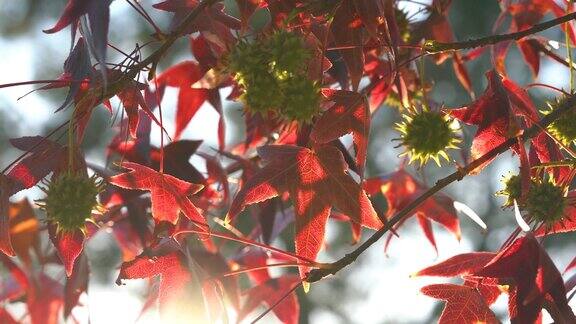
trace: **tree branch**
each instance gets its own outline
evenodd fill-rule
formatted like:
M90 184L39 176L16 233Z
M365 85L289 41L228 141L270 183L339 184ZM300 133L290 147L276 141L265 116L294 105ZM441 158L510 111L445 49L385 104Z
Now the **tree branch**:
M435 185L419 196L407 206L401 210L368 239L354 250L335 262L326 264L321 268L311 270L304 280L307 282L316 282L329 275L333 275L356 260L362 253L375 243L396 224L410 216L412 212L429 198L453 182L459 181L478 167L502 153L506 151L520 140L523 142L537 135L550 124L562 115L563 113L576 106L576 95L571 95L556 109L549 114L543 117L540 122L525 130L521 136L510 138L482 156L444 178L437 181Z
M542 31L574 19L576 19L576 12L573 12L561 17L535 25L533 27L517 32L506 34L499 34L471 40L459 42L445 43L438 42L434 40L428 40L423 44L422 49L429 54L435 54L443 52L480 47L488 45L493 45L504 41L517 40L522 38Z

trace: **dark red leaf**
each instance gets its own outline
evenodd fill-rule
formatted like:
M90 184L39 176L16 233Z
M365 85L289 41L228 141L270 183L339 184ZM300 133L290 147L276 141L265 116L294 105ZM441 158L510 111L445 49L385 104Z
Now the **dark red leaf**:
M438 321L439 324L466 324L487 323L492 324L499 323L493 312L489 309L480 293L475 289L470 287L451 284L436 284L423 287L421 290L422 293L428 296L446 301L446 305Z
M403 169L400 170L384 176L368 179L364 182L364 187L367 193L372 197L378 194L382 194L386 198L388 209L385 216L389 218L412 202L415 198L423 193L428 188ZM428 199L415 210L414 215L418 215L439 223L452 233L459 239L461 234L458 217L454 208L452 199L441 193L439 193ZM422 220L420 224L431 244L436 248L431 230L427 223ZM404 222L395 225L395 229L399 228Z
M8 171L7 176L13 183L10 194L11 195L25 189L31 188L50 173L55 170L60 162L60 158L66 156L66 149L56 143L41 136L34 136L32 137L24 137L16 139L11 139L11 144L17 148L28 152L28 154Z
M450 277L468 275L484 267L490 260L494 258L496 254L491 252L473 252L471 253L466 253L457 255L437 264L423 269L415 273L414 276L431 276Z
M72 310L78 303L80 297L82 293L86 292L88 288L88 282L90 273L87 256L83 253L81 256L76 259L73 272L71 276L67 278L64 289L64 318L66 319L71 314Z
M54 224L49 224L48 227L50 238L56 249L57 253L65 268L68 278L73 274L74 266L76 260L82 252L85 238L85 235L80 229L72 232L67 232L63 231L57 232L56 225Z
M0 174L0 252L1 252L9 256L15 256L15 252L12 245L11 240L10 230L9 207L9 198L11 194L11 185L8 178L2 174Z
M362 47L364 42L363 33L360 19L357 15L355 8L355 1L351 0L344 0L338 7L331 24L331 31L335 41L335 46L342 47L352 47L341 51L340 52L345 62L351 82L352 90L357 90L363 73L364 59L364 52Z
M363 177L363 172L366 160L371 118L369 106L366 96L356 92L341 90L323 89L323 94L328 101L334 102L334 105L321 116L313 126L310 138L318 143L323 144L331 142L348 133L352 133L356 151L356 163L359 168L360 177Z
M466 124L478 125L478 129L473 139L471 150L471 155L472 159L477 159L509 138L515 136L518 130L515 124L511 123L513 116L512 107L507 93L502 83L502 79L494 70L490 70L486 75L489 82L488 86L482 96L468 106L456 109L448 110L448 113ZM487 161L486 163L474 170L475 174L479 172L491 161Z
M504 279L513 279L516 289L515 296L510 298L516 312L510 316L512 323L532 323L537 319L547 295L549 293L565 322L575 322L576 318L567 303L565 287L560 273L548 255L532 235L527 236L519 239L502 251L489 263L482 269L474 273L475 276Z

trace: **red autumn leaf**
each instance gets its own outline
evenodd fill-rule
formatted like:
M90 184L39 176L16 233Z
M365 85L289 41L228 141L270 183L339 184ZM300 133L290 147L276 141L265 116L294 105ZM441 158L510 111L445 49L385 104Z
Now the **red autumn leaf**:
M529 160L531 165L535 165L543 163L562 161L564 156L557 143L545 133L543 131L531 140L531 148L529 154ZM549 172L558 184L563 184L570 180L571 173L571 169L568 165L563 167L558 167L550 168ZM537 172L539 170L534 169L533 172Z
M426 286L421 289L422 293L428 296L446 301L446 305L438 321L439 324L464 324L489 323L487 324L499 323L493 312L489 309L480 293L476 289L466 286L450 284L436 284Z
M64 63L63 72L58 79L66 83L54 82L40 88L40 90L44 90L61 87L67 85L69 82L69 91L64 101L56 111L59 111L67 107L77 95L81 88L87 86L86 82L91 78L92 70L92 66L90 60L90 55L87 47L85 43L84 38L80 37Z
M2 307L0 307L0 322L6 324L18 324L18 323L6 309Z
M0 251L5 254L9 256L15 256L15 252L12 245L11 241L10 230L9 207L9 200L11 193L11 186L8 178L2 174L0 174Z
M513 279L516 293L511 299L511 308L517 310L511 314L511 323L532 323L537 319L544 304L547 294L552 299L562 318L561 322L575 322L576 318L568 305L564 283L560 273L546 252L531 234L517 240L499 253L496 257L483 268L474 273L475 276L504 279Z
M10 238L14 250L16 254L23 263L29 266L31 265L30 249L34 248L38 253L40 240L39 235L39 223L30 202L26 198L14 203L10 203L8 212L10 220Z
M502 79L493 69L485 74L489 82L488 86L482 96L468 106L460 108L448 110L449 114L467 124L479 126L473 140L471 150L471 157L475 159L479 158L511 137L516 136L518 130L518 126L513 119L516 111L520 114L528 116L528 112L524 112L525 99L519 94L509 94L503 83ZM480 172L483 167L487 165L490 161L488 161L473 171L476 173Z
M498 284L498 279L490 278L482 278L470 276L464 276L463 278L464 280L463 285L477 289L484 299L487 305L489 306L495 303L498 298L505 290Z
M88 283L90 272L87 256L83 254L76 259L73 272L71 276L67 278L64 289L64 318L66 319L71 313L73 308L78 304L81 294L87 291L88 287Z
M430 276L451 277L471 274L485 266L490 260L494 258L496 254L491 252L474 252L470 253L459 254L439 263L423 269L414 274L414 276Z
M469 94L473 97L473 89L471 80L467 69L459 53L455 52L453 55L453 59L452 61L453 65L453 69L456 76L460 83Z
M228 28L233 29L240 29L240 21L224 12L224 5L217 3L204 9L192 23L186 28L186 33L194 33L199 31L204 32L210 32L224 39L232 37ZM157 9L174 13L171 25L172 28L176 28L188 14L192 10L198 6L201 1L195 0L166 0L166 1L154 4L153 7Z
M172 252L166 255L149 257L143 254L131 261L122 264L116 283L121 284L122 280L129 279L135 279L150 278L156 276L161 276L160 281L158 298L160 305L160 309L163 315L172 311L188 299L186 292L192 280L192 276L183 263L182 256L179 252ZM185 313L179 316L187 316L186 308L179 309ZM193 317L193 314L188 315Z
M362 23L356 11L355 4L356 1L350 0L343 0L334 14L332 23L330 24L331 30L335 43L334 45L340 47L351 47L340 51L346 65L352 88L353 91L357 90L363 74L364 60L364 53L362 46L364 42L363 31L361 27Z
M82 252L85 238L85 234L80 230L69 232L63 231L57 232L56 225L54 224L48 224L49 236L57 251L57 253L65 268L66 273L69 278L72 275L74 268L75 261Z
M73 25L73 33L75 33L79 20L83 15L87 15L88 19L88 24L90 28L91 38L90 40L93 46L95 56L97 60L102 66L103 72L105 68L106 51L108 39L108 28L110 16L109 7L112 1L110 0L69 0L58 22L51 28L43 31L49 34L58 32L69 25Z
M278 278L271 279L250 289L245 293L246 299L242 308L238 316L240 321L243 319L259 305L264 304L268 307L275 305L280 299L285 298L271 310L283 324L297 324L300 312L300 308L296 294L292 292L285 296L294 286L300 284L301 280L296 276L288 275Z
M12 259L3 254L0 254L0 262L3 268L3 269L7 270L14 281L19 287L18 291L24 292L28 291L32 286L30 281L26 273L15 263L14 263ZM2 291L1 295L6 299L11 298L16 296L9 295L11 294L6 295L5 291ZM4 285L2 290L8 290Z
M120 99L128 117L130 133L132 137L136 137L139 121L139 117L138 108L140 107L156 124L160 125L159 121L156 118L151 110L148 106L141 92L141 85L136 82L130 82L128 86L116 94L119 99Z
M334 105L328 110L315 122L310 135L311 139L321 144L325 144L337 139L345 134L352 133L356 151L356 163L359 169L360 176L363 177L363 172L366 160L371 119L369 105L365 96L360 93L342 90L323 89L322 93L328 101L334 102Z
M368 179L364 182L364 187L366 191L370 196L374 196L380 193L386 198L388 208L385 216L389 218L412 202L415 198L427 190L427 187L422 184L411 175L403 169L401 169L385 176ZM442 225L459 239L461 235L458 217L454 208L452 199L441 193L439 193L422 203L413 213L419 217L420 224L428 239L436 250L436 247L430 225L422 218L434 221ZM395 228L399 227L404 223L400 222Z
M295 245L297 254L310 260L315 259L324 241L325 226L332 206L350 217L352 221L370 228L379 228L381 224L368 198L362 189L348 174L342 154L332 146L322 146L314 151L303 147L288 145L271 145L258 148L259 155L268 163L245 183L232 202L228 215L230 219L234 217L242 211L246 205L257 203L273 198L284 192L288 192L294 204L296 219L296 226ZM301 276L306 275L307 267L300 267Z
M109 179L110 183L125 189L134 189L150 191L152 204L152 216L159 221L166 221L176 225L180 211L190 220L203 230L207 230L207 225L204 218L187 196L196 193L202 189L202 185L193 184L186 182L167 174L163 174L149 168L136 163L128 162L124 162L121 166L131 171L118 175L114 176Z
M60 318L59 314L63 304L63 288L61 284L43 273L42 272L37 280L38 285L29 290L27 297L28 311L30 316L31 324L56 324L60 323Z
M11 195L25 189L30 188L38 183L42 179L57 168L62 157L66 156L66 149L56 143L41 136L35 136L31 137L24 137L15 139L11 139L11 143L14 147L27 152L26 156L9 169L7 176L14 184L11 189Z
M526 39L522 39L517 42L518 47L524 58L524 59L530 68L534 76L537 76L540 68L540 57L538 49L534 47L534 43Z
M209 94L209 90L192 88L192 85L202 78L202 73L197 63L190 61L186 61L171 67L158 76L157 81L158 87L161 88L168 86L179 88L176 118L176 127L174 137L175 140L179 138L186 127L198 110L208 98Z
M187 140L179 140L166 145L163 150L164 158L164 172L177 178L188 182L201 184L205 185L206 181L204 177L190 162L192 155L196 153L197 150L202 143L202 141ZM162 150L158 148L152 147L150 153L151 167L155 170L159 170L161 158Z
M388 29L388 23L385 16L385 5L383 2L367 0L355 0L354 5L357 13L361 19L363 24L370 35L376 40L382 43L390 45L390 35Z

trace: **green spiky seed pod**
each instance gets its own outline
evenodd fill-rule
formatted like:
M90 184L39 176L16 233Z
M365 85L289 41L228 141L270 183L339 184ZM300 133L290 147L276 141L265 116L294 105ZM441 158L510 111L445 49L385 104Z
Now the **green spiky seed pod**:
M284 93L285 99L279 111L281 117L291 121L306 122L310 122L319 112L321 96L320 86L315 82L305 78L292 78L283 82L284 86Z
M505 187L501 190L497 192L497 194L506 197L506 201L502 207L509 207L513 206L515 200L520 203L521 193L521 179L519 175L512 175L507 177L503 180Z
M273 33L274 34L265 41L265 46L270 56L269 59L269 68L270 70L278 80L285 80L296 75L302 75L305 66L303 63L309 60L311 56L311 51L307 48L305 46L304 40L296 34L284 30L280 30Z
M445 158L448 162L449 158L446 152L447 149L457 149L458 145L461 141L457 136L458 126L449 117L449 116L438 111L431 111L425 108L418 111L414 107L402 115L403 121L396 124L396 128L401 134L400 140L406 151L400 155L410 155L410 163L418 159L421 166L427 163L429 159L434 160L439 167L440 165L440 157Z
M265 113L270 110L276 109L282 105L284 101L284 94L276 79L270 73L264 73L259 75L255 75L254 77L245 79L246 83L244 86L244 91L240 97L240 99L250 111L255 112Z
M568 146L576 140L576 106L564 113L557 119L548 126L548 131L565 146ZM553 111L558 107L562 105L566 97L556 100L553 102L548 102L547 104L549 108L547 111L543 111L544 114L548 114Z
M520 209L526 211L531 218L538 222L542 222L549 225L558 221L564 217L564 211L567 203L565 197L566 189L557 185L552 180L538 180L532 179L528 193L524 201L521 200L522 192L521 179L519 175L513 175L508 177L504 180L505 188L497 193L501 195L507 197L507 199L503 207L512 207L516 199Z
M101 180L96 176L88 177L74 173L66 172L46 183L46 187L40 188L47 194L44 199L37 202L40 208L46 212L47 220L57 225L58 231L71 232L79 229L85 231L85 222L91 219L92 211L98 209L97 195L101 192L103 185Z
M550 225L560 220L564 217L564 212L566 205L565 195L566 191L563 187L558 186L550 181L541 181L532 185L527 195L526 208L525 208L529 215L535 220Z
M249 111L263 113L273 111L281 118L291 121L306 122L311 120L319 111L320 99L320 85L307 77L306 63L312 56L303 39L297 34L283 30L274 32L270 37L257 40L253 42L240 41L236 47L226 56L225 63L230 72L234 73L235 80L242 88L243 92L240 99Z

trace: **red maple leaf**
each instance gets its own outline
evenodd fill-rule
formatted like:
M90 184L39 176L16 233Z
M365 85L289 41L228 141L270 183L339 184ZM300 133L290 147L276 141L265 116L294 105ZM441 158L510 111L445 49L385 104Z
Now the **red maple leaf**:
M356 92L342 90L324 89L321 91L327 100L334 102L334 105L328 110L315 122L310 135L311 139L321 144L327 143L337 139L345 134L352 133L356 151L356 162L359 169L360 176L363 176L363 172L366 160L371 118L369 106L366 96Z
M167 174L163 174L154 170L136 163L128 162L124 162L121 166L132 171L111 177L109 180L110 183L126 189L134 189L150 191L152 204L152 216L158 221L166 221L176 225L180 211L197 226L204 230L208 228L204 218L188 198L188 195L194 194L201 190L203 186L186 182Z
M108 41L108 31L110 15L109 7L112 1L110 0L69 0L60 18L53 27L43 31L49 34L58 32L69 25L72 25L74 34L78 27L80 16L87 15L88 21L90 28L90 32L92 36L90 40L93 46L95 56L97 60L102 66L102 71L105 71L106 50Z
M246 205L261 202L277 196L282 193L288 192L294 204L296 219L296 225L295 246L297 254L310 260L315 259L324 241L325 227L332 206L350 217L352 221L371 228L379 228L381 224L368 198L362 188L347 174L347 168L341 153L333 146L322 146L313 151L303 147L288 145L270 145L259 148L258 153L268 163L247 181L234 199L227 216L231 219L242 211ZM303 277L308 268L300 267L300 272Z
M12 245L10 233L10 221L8 212L9 208L9 199L10 195L11 187L9 180L6 176L0 174L0 252L1 252L9 256L15 256L15 252Z
M406 171L403 168L397 171L381 177L372 178L365 181L364 186L365 190L370 196L374 196L380 193L386 198L388 208L385 216L389 218L412 202L413 200L427 190L427 187L421 183ZM459 239L461 235L458 217L454 208L452 199L441 193L439 193L427 200L414 211L414 215L418 217L419 223L429 241L436 250L436 245L430 222L430 220L434 221L442 225L451 232ZM400 222L395 227L395 229L399 228L404 222ZM394 236L390 235L388 241Z
M179 311L178 316L185 316L184 318L194 318L195 314L188 314L192 317L187 317L182 312L186 313L187 307L178 307L183 305L188 298L186 291L192 280L192 276L190 272L184 265L181 254L177 252L172 252L168 254L159 256L149 256L142 254L133 260L122 264L116 283L120 285L123 279L135 279L150 278L156 276L161 276L160 281L158 297L162 314L166 315L178 309Z
M49 236L56 249L58 255L64 266L67 276L70 277L73 273L75 262L82 252L85 239L85 235L81 230L77 230L69 232L63 231L57 232L57 225L53 224L48 224Z
M363 69L365 60L363 48L357 45L364 43L362 23L356 11L355 5L355 1L349 0L343 0L334 14L333 20L330 25L331 31L335 46L350 47L340 52L346 65L351 85L353 90L357 90L363 74Z
M474 288L466 286L451 284L436 284L423 287L420 291L426 295L438 299L444 300L447 302L438 321L439 324L465 324L486 323L490 324L499 322L492 311L490 310L481 294Z
M414 276L430 276L451 277L470 274L480 269L496 256L496 254L491 252L474 252L470 253L466 253L457 255L437 264L425 268L415 273Z
M549 299L553 301L552 305L556 308L558 312L549 312L561 318L554 318L560 322L575 322L576 318L567 302L565 286L561 275L548 255L532 234L517 240L499 253L496 257L483 268L473 274L476 276L508 280L512 279L515 286L510 297L510 314L512 323L532 323L537 319L546 300Z
M283 298L283 300L275 306L272 310L281 322L285 324L297 324L300 312L300 308L296 294L292 292L285 296L294 286L300 284L301 279L293 275L288 275L278 278L270 279L252 288L245 292L246 299L242 308L238 316L240 322L243 319L259 305L264 303L269 307L275 304Z
M171 67L158 76L157 82L160 93L162 93L165 86L177 87L179 90L176 117L176 126L174 138L178 139L185 128L198 110L208 98L208 89L198 89L192 88L192 85L202 78L202 73L197 63L190 61L185 61Z
M467 124L473 125L477 125L478 129L474 137L471 149L471 155L472 159L477 159L496 147L508 139L517 135L520 127L519 121L515 119L516 115L524 117L528 124L538 120L538 116L532 103L524 90L508 79L503 79L495 70L491 70L486 73L488 81L488 86L482 96L467 106L455 109L447 110L449 114ZM481 166L474 170L475 174L479 172L492 160L486 162Z

